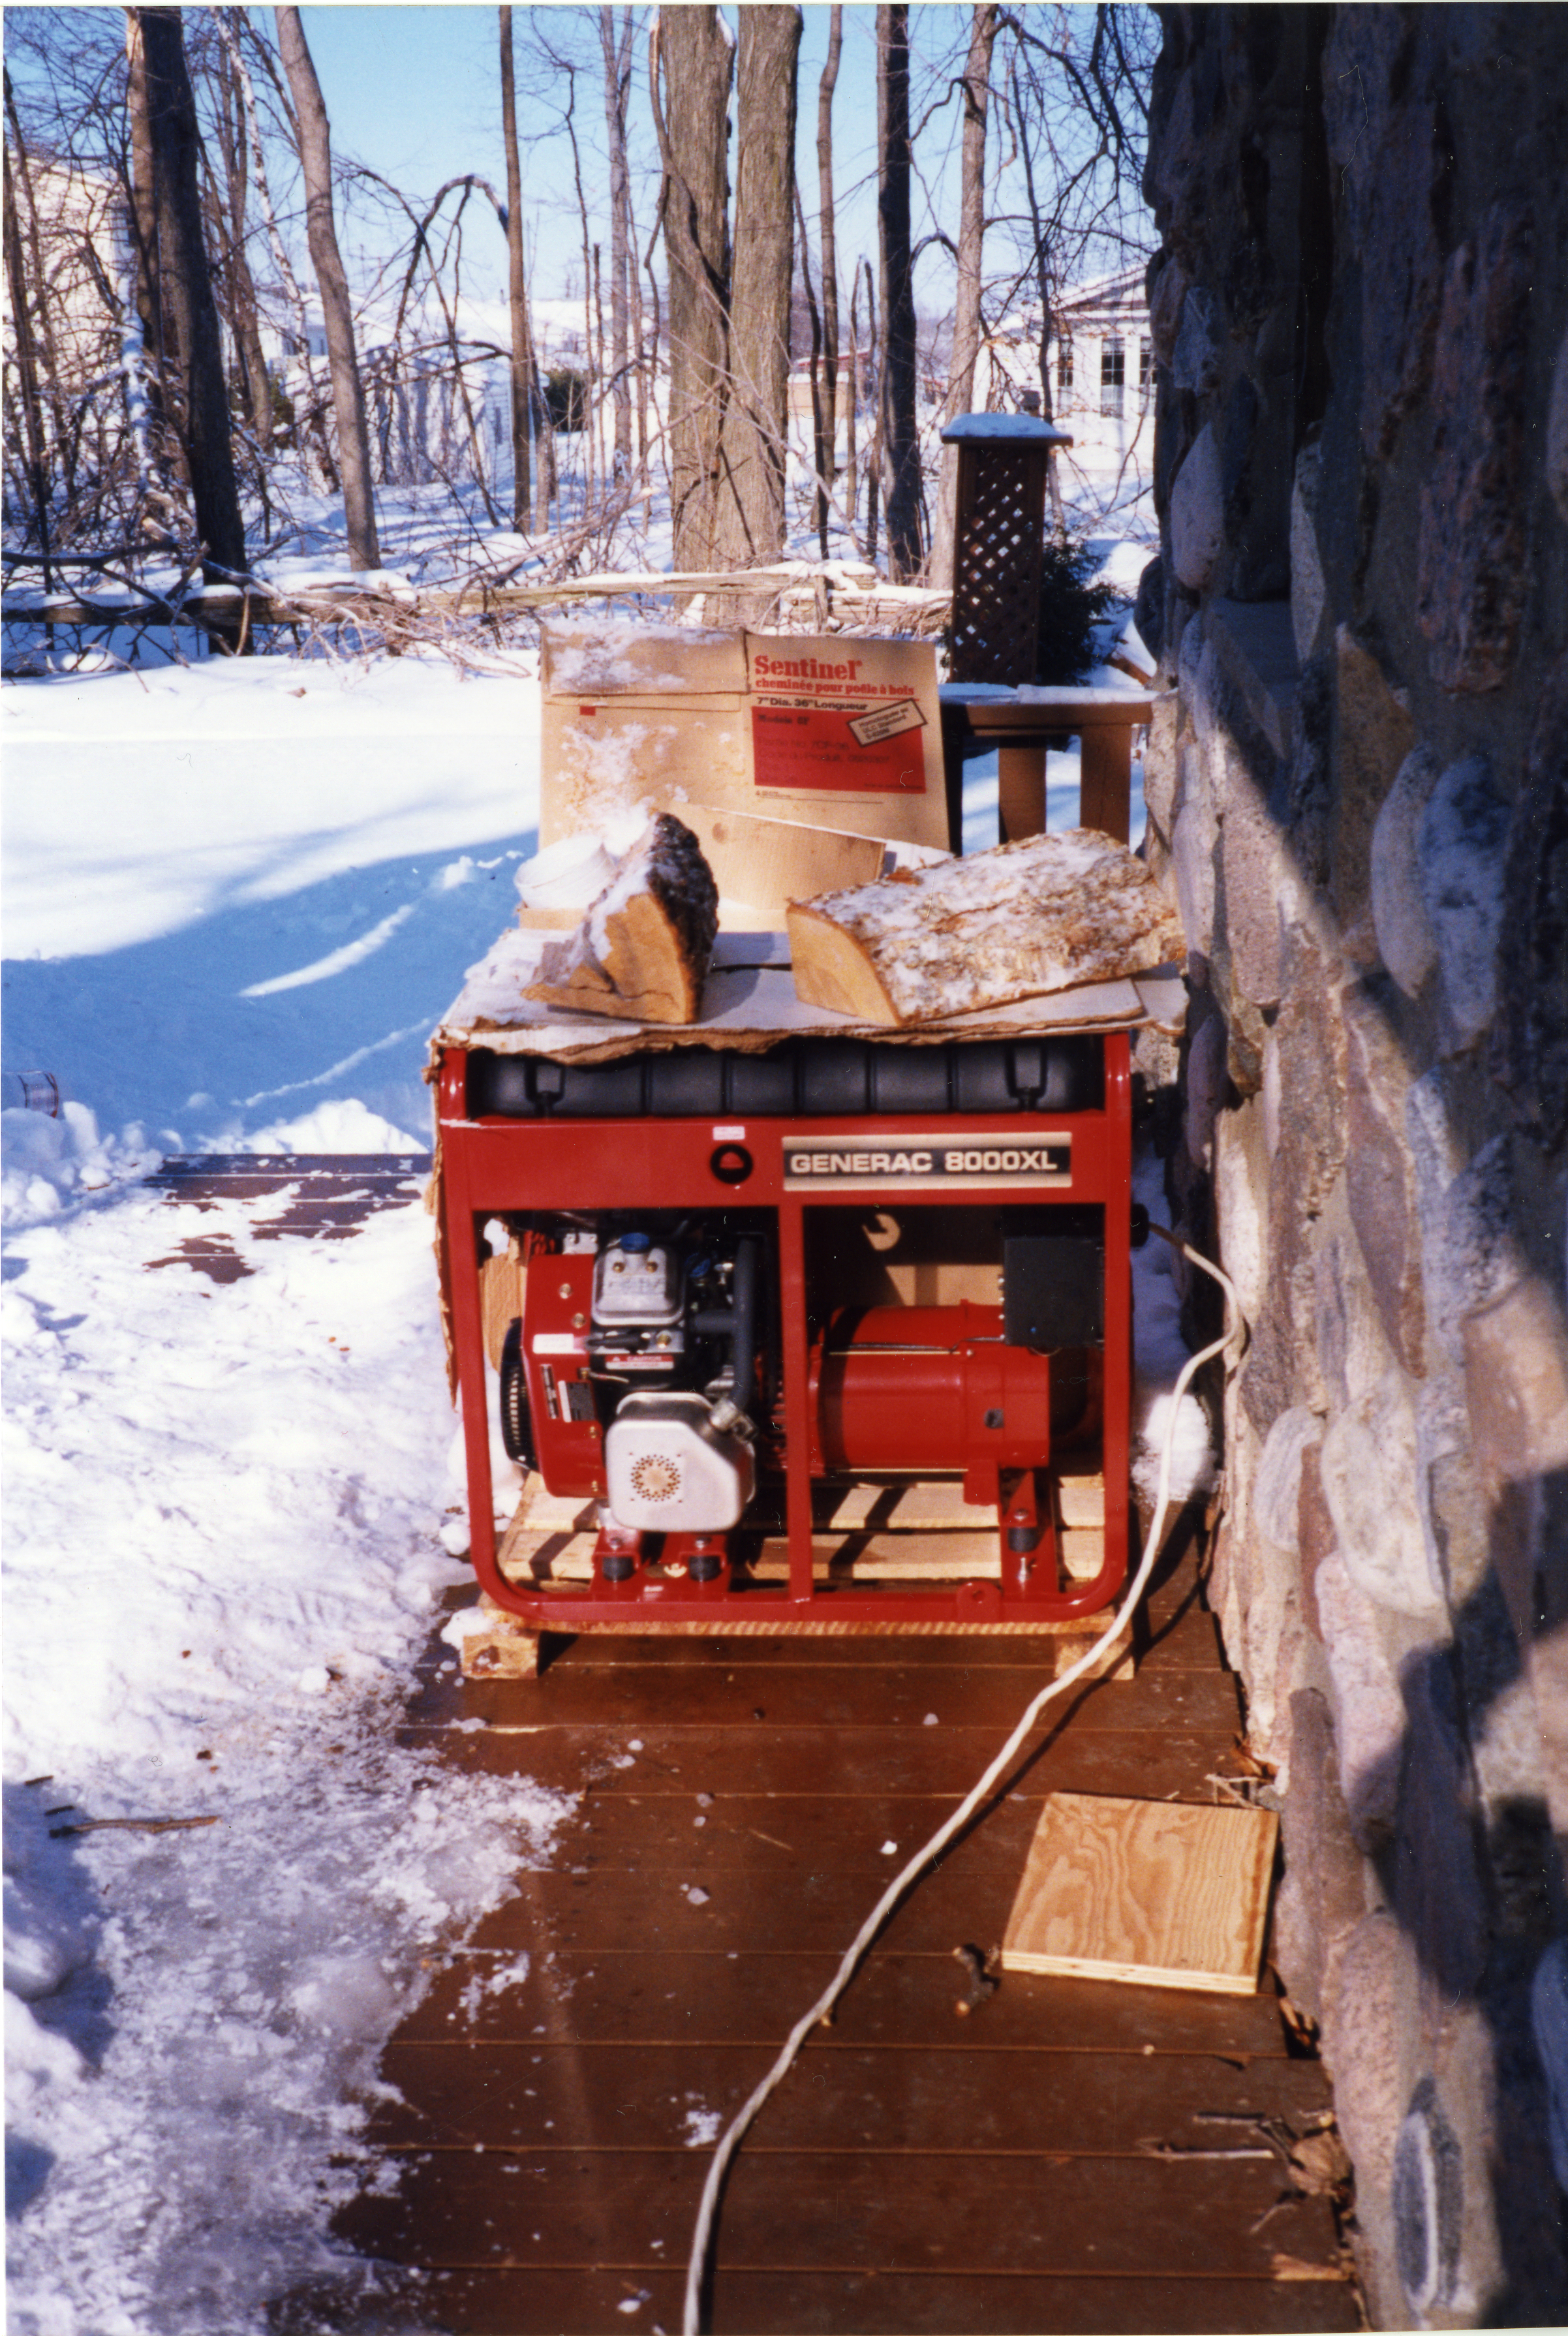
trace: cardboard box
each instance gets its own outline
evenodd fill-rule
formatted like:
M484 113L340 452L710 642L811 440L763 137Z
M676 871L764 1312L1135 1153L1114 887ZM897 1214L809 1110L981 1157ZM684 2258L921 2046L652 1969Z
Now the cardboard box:
M682 803L941 849L948 838L934 645L839 636L754 635L668 625L610 624L544 628L541 846L602 824L606 818L642 802L680 813Z

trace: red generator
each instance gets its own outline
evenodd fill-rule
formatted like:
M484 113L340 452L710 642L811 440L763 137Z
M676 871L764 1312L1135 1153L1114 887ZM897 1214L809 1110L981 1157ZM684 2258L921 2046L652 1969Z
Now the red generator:
M1058 1629L1112 1601L1127 1574L1130 1376L1131 1109L1127 1034L1043 1031L987 1039L789 1037L758 1053L639 1032L638 1051L584 1064L472 1040L438 1049L440 1231L443 1279L464 1421L472 1562L487 1596L531 1630L869 1631ZM527 1473L523 1504L497 1547L491 1425L496 1412L506 1452Z

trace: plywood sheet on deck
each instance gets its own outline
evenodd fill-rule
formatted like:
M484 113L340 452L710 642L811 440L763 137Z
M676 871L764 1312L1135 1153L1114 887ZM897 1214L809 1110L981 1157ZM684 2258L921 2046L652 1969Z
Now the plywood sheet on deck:
M1278 1825L1272 1811L1231 1806L1212 1807L1063 1793L1047 1799L1002 1944L1004 1969L1250 1994L1257 1986Z

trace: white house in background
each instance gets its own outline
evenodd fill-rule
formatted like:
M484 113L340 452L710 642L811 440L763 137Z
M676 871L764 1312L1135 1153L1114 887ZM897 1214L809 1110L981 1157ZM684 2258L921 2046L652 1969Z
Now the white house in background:
M1125 495L1152 478L1154 427L1154 362L1142 265L1062 292L1055 309L1055 331L1049 348L1053 419L1074 435L1068 464L1096 488L1120 482ZM1018 410L1026 394L1039 394L1040 308L1037 303L1017 308L989 336L976 377L974 405L986 410Z
M70 162L29 157L26 177L14 171L20 224L26 247L36 234L44 279L49 288L49 317L63 381L69 397L93 397L95 384L117 373L121 351L120 307L131 291L131 239L127 205L119 184ZM7 300L5 319L5 350L7 365L15 360L13 318ZM52 414L46 401L44 424L51 427Z

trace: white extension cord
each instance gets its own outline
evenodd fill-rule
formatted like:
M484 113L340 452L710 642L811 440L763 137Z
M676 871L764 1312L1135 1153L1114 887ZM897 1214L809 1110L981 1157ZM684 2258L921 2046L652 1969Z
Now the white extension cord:
M1176 1381L1162 1450L1154 1511L1144 1553L1120 1611L1089 1650L1050 1682L1030 1702L1008 1738L959 1806L893 1879L852 1942L828 1988L795 2024L771 2069L756 2087L716 2145L703 2193L690 2253L683 2312L683 2336L701 2336L702 2297L720 2191L731 2161L762 2107L789 2070L813 2029L827 2016L849 1983L880 1929L902 1895L973 1814L1022 1745L1046 1705L1092 1669L1103 1653L1129 1625L1150 1576L1164 1537L1176 1424L1183 1394L1199 1367L1224 1349L1240 1320L1240 1304L1228 1276L1183 1241L1155 1223L1149 1228L1222 1285L1229 1311L1223 1335L1188 1358Z

